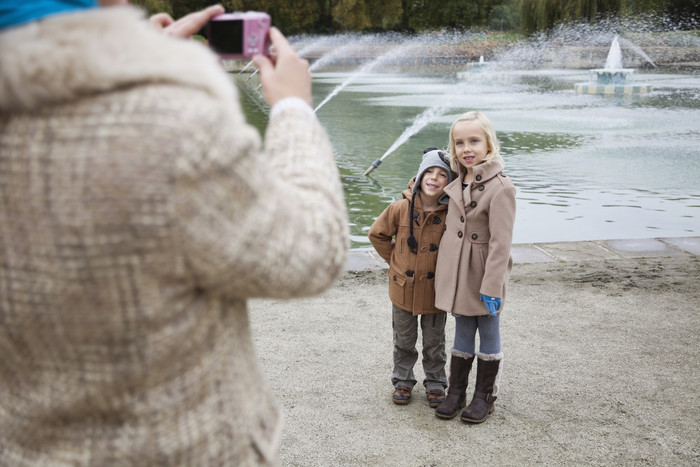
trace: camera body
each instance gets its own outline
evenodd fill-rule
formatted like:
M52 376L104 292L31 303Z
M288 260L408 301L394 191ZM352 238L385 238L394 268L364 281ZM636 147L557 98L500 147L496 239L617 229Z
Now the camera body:
M257 54L269 55L269 31L271 24L270 16L266 13L254 11L220 14L209 21L207 29L210 48L223 58L238 59L247 59Z

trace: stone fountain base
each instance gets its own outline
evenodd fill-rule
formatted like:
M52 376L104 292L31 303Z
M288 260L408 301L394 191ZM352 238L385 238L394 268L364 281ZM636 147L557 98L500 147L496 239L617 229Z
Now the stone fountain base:
M612 96L620 96L640 94L644 94L652 91L652 86L648 85L640 84L612 85L603 85L587 83L575 83L575 89L578 94L586 94Z
M591 78L589 83L579 83L575 84L575 89L578 94L590 94L595 95L618 96L638 94L646 93L651 91L651 86L642 84L633 84L633 69L618 68L620 69L594 69L590 70L590 74Z
M619 68L615 69L594 69L590 70L591 83L592 81L599 85L624 85L632 82L634 69L624 68Z

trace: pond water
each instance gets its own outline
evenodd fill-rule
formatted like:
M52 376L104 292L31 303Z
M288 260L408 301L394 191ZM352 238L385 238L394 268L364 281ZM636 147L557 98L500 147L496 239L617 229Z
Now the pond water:
M507 171L517 187L517 212L513 243L700 236L700 74L692 73L635 72L635 81L652 85L652 92L635 96L615 97L576 94L575 83L588 80L589 70L508 70L497 73L482 72L466 78L455 72L426 73L408 72L367 73L354 77L352 72L314 72L314 101L316 105L352 76L354 80L316 112L333 143L343 182L350 221L352 248L369 247L366 234L371 223L392 200L399 199L410 178L415 175L424 147L446 147L450 123L459 115L472 109L487 113L497 130ZM363 175L372 162L383 155L427 108L440 107L442 112L385 157L383 163L367 177ZM244 92L244 106L249 119L262 130L267 116Z

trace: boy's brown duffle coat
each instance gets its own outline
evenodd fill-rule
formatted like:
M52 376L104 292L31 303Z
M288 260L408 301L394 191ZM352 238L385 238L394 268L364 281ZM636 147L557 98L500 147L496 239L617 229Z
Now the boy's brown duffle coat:
M418 244L417 253L411 252L407 242L409 230L410 205L414 180L410 180L409 189L402 191L403 198L390 204L371 226L369 233L369 238L377 252L389 265L389 294L391 302L402 310L411 312L415 315L441 313L434 305L435 291L435 269L440 239L443 233L447 209L446 205L439 205L437 209L424 215L420 195L415 196L413 234Z
M502 302L501 311L505 306L506 287L512 265L510 252L515 215L515 188L512 180L503 173L503 163L494 160L489 164L480 164L474 168L474 182L463 190L462 185L464 170L460 165L460 176L445 188L445 195L450 199L445 231L440 244L436 273L436 308L458 315L475 316L488 314L484 304L479 301L480 294L500 298Z

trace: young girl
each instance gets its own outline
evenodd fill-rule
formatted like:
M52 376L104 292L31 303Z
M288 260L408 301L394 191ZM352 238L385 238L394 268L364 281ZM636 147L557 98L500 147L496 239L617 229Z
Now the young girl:
M425 151L416 176L409 184L409 189L403 192L403 199L391 203L370 227L369 238L376 250L389 264L389 296L392 303L393 350L394 366L391 380L394 386L393 402L400 405L409 404L411 397L411 392L416 382L413 371L418 355L416 348L419 314L423 338L423 367L425 375L424 385L430 407L436 408L444 399L447 382L446 373L445 332L446 314L434 306L434 282L438 245L444 229L447 206L438 202L453 175L445 152L430 148Z
M454 315L456 320L454 345L451 354L448 396L435 410L438 417L452 419L465 404L469 373L475 356L477 360L476 381L473 399L460 416L462 421L477 423L483 422L494 409L503 357L500 340L499 313L503 308L512 260L510 252L515 214L515 188L512 181L503 173L504 165L493 125L485 115L478 112L469 112L459 117L451 126L449 138L451 166L460 176L444 190L449 199L448 213L445 230L440 245L436 271L436 307ZM480 340L479 353L475 352L475 336L478 329Z

